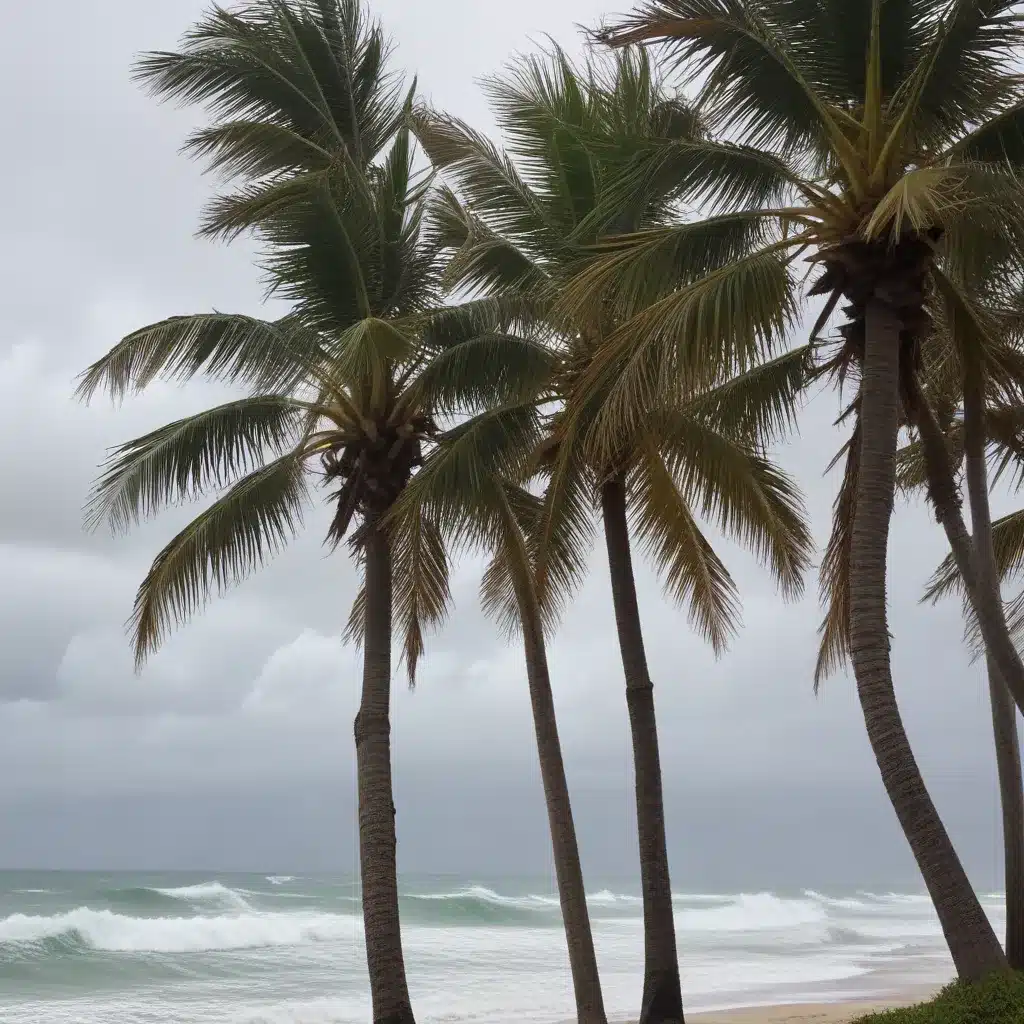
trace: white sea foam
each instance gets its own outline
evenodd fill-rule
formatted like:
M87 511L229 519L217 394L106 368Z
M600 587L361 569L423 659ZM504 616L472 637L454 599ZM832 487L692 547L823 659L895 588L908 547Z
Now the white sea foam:
M67 913L49 916L14 914L0 921L0 944L31 943L63 936L75 936L90 949L111 952L189 953L294 946L351 938L358 930L358 922L350 916L324 913L253 913L228 916L142 918L82 907Z
M246 910L251 907L245 898L246 891L230 888L217 881L212 881L185 886L170 888L155 888L151 890L164 896L192 902L212 902L236 908L240 910Z
M286 875L269 875L265 877L267 882L276 886L290 883L296 880L296 876Z

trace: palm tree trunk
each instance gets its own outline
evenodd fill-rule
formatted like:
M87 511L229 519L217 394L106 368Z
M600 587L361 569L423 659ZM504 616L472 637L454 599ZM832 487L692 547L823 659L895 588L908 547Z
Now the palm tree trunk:
M944 528L976 616L985 605L978 592L984 584L995 591L995 601L1003 608L993 554L987 575L978 560L982 550L992 551L992 524L986 475L984 426L978 407L984 396L976 389L968 402L972 413L965 415L965 442L974 537L969 536L962 515L948 450L932 410L919 394L914 394L913 411L921 438L930 495L938 517ZM1024 970L1024 796L1015 703L990 649L986 658L1003 823L1006 905L1006 955L1011 968ZM965 395L972 390L970 383L965 389Z
M1002 814L1004 853L1004 884L1006 895L1006 926L1005 947L1008 964L1013 970L1024 970L1024 797L1019 742L1016 724L1016 708L996 666L989 657L988 673Z
M852 661L867 732L886 789L932 899L958 974L971 982L1005 966L1003 951L975 894L927 790L906 735L892 681L886 603L887 545L895 491L895 456L898 434L900 322L891 309L875 296L867 302L865 351L861 389L861 457L851 542L850 625Z
M369 530L365 544L365 638L362 698L355 722L362 898L366 951L373 1008L373 1024L415 1024L407 984L401 938L396 859L395 809L393 802L390 749L390 722L392 577L390 543L382 527Z
M989 655L989 679L1003 822L1007 924L1006 951L1010 966L1019 969L1024 963L1024 796L1015 708L1002 669ZM977 366L967 366L964 383L964 435L967 485L972 519L973 549L978 591L976 605L979 625L983 614L987 619L987 632L1008 644L1013 653L1017 653L1008 631L994 551L987 470L984 385Z
M999 587L999 577L992 547L985 455L984 400L980 382L975 386L968 378L965 382L965 407L964 426L967 479L975 535L973 543L963 521L948 449L934 415L923 399L917 398L914 413L921 438L929 485L937 515L946 532L957 567L962 577L988 653L998 669L1018 708L1024 714L1024 663L1010 635ZM979 543L975 509L985 516L988 526L981 531L988 537L987 543ZM970 556L977 545L976 557ZM973 449L976 456L966 454Z
M645 969L640 1024L680 1024L684 1022L665 828L660 761L652 684L647 665L632 568L624 483L619 477L603 485L601 492L604 526L619 644L626 682L626 692L632 739L644 919Z
M587 904L583 876L558 731L555 709L541 624L533 601L520 594L528 684L550 832L561 909L566 936L579 1024L606 1024L607 1020Z

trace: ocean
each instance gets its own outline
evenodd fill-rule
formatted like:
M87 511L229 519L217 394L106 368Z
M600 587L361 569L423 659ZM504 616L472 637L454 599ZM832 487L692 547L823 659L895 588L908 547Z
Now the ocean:
M331 876L0 872L0 1022L16 1024L364 1024L370 1015L357 888L352 879ZM943 983L952 973L937 922L926 896L912 893L681 893L674 898L686 1007L695 1010L773 1003L872 998L918 984ZM575 1016L564 939L551 882L436 878L407 878L402 903L405 951L414 1007L420 1023L556 1024ZM634 1018L639 1006L642 969L642 932L639 899L626 885L595 888L590 904L608 1014L613 1021ZM997 927L1003 928L1003 898L993 893L983 900Z

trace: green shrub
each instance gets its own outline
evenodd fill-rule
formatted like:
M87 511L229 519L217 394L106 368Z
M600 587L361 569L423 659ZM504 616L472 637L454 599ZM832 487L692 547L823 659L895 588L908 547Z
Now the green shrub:
M972 985L956 982L948 986L932 1001L914 1006L870 1015L859 1019L855 1024L1024 1024L1024 974L995 974L983 982Z

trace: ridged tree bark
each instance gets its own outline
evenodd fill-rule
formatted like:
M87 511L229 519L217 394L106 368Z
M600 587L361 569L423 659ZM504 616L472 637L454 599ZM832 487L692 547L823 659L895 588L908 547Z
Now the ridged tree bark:
M543 787L547 810L560 903L566 937L579 1024L603 1024L607 1022L568 787L560 743L543 633L532 596L519 593L519 603L523 629L528 684Z
M915 393L911 411L920 433L930 496L962 576L973 609L985 607L977 592L985 580L1001 606L1002 600L993 557L987 578L978 560L981 547L992 551L992 528L985 458L984 424L980 419L976 395L970 400L971 416L965 415L965 453L967 457L973 538L966 532L948 449L931 408ZM1015 704L994 657L988 651L986 659L1003 824L1004 866L1007 911L1005 950L1010 967L1024 970L1024 795Z
M1006 904L1007 916L1006 955L1011 968L1020 969L1024 964L1024 798L1015 707L1003 675L990 652L989 679L1003 820ZM1003 634L1010 643L994 550L987 469L984 385L978 367L968 367L964 384L964 441L967 486L971 509L974 559L977 577L977 614L991 616L986 625L988 634Z
M1006 921L1005 948L1008 964L1013 970L1024 971L1024 794L1015 706L995 664L988 658L988 674L1001 803L1004 851L1004 884L1006 895Z
M620 477L603 485L601 492L603 518L618 638L626 683L626 694L632 739L644 922L645 969L640 1024L679 1024L684 1020L667 850L659 750L652 683L648 669L639 613L631 557L624 483Z
M365 941L373 1010L373 1024L414 1024L405 969L401 937L396 857L396 828L392 786L390 739L392 573L389 539L383 529L376 527L369 530L365 542L365 624L363 680L361 700L354 727L356 743L360 863Z
M963 980L974 981L1006 966L1004 953L969 881L925 785L904 728L892 681L886 601L887 546L895 492L895 461L899 424L899 362L901 322L891 308L875 295L866 304L865 350L860 397L861 451L851 545L850 614L851 656L867 732L885 787L931 897L958 974Z

